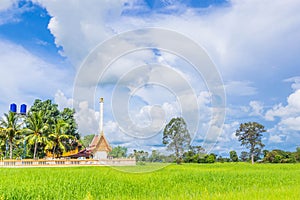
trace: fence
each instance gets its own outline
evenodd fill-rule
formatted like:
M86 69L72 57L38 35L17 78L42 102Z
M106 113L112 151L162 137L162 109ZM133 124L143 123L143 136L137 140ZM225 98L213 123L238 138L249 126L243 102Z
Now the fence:
M0 167L5 167L24 166L76 166L93 165L97 166L101 165L110 166L125 166L136 165L136 160L133 158L122 158L118 159L102 159L98 160L92 159L87 159L83 160L77 159L40 159L36 160L32 159L10 160L6 159L2 160L0 160Z

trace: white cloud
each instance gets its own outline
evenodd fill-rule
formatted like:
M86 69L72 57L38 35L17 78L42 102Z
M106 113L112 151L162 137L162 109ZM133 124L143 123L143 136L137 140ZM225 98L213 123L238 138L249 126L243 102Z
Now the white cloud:
M85 3L78 0L66 0L63 5L60 1L42 0L34 0L45 6L52 17L48 27L55 38L56 45L63 47L62 55L66 56L74 65L79 66L85 56L97 45L117 33L134 29L152 26L165 28L184 34L205 48L222 73L223 77L228 80L225 86L228 95L245 97L257 94L258 90L254 85L253 79L283 72L297 70L298 57L300 38L299 39L300 15L299 10L300 2L295 0L281 1L282 0L264 1L257 0L249 1L231 1L231 6L224 8L208 8L206 15L195 9L181 10L180 17L173 14L151 13L146 16L126 15L122 14L124 1L101 1L93 0ZM265 115L265 119L272 120L279 116L282 125L289 129L298 130L297 126L292 123L299 115L299 95L297 91L289 96L287 107L280 104L267 111ZM149 52L143 55L145 59L138 59L138 54L117 61L114 68L110 68L104 83L115 82L126 73L136 66L143 65L153 58ZM82 120L82 131L90 132L95 131L97 115L90 108L93 96L87 99L88 103L81 103L78 110L86 120ZM146 72L147 77L135 80L137 85L151 79L165 79L165 83L169 87L173 86L178 89L182 86L181 81L177 81L176 77L164 76L154 69ZM205 131L209 125L210 117L206 112L210 114L212 110L207 106L210 97L200 95L197 101L206 102L202 105L198 102L200 109L200 119L206 119L200 129ZM102 66L100 61L95 68L89 69L84 80L87 85L81 85L81 96L86 97L86 93L91 92L90 86L98 83L98 79L91 79L90 74L94 74L97 67ZM242 115L249 112L254 116L260 116L264 113L263 104L258 101L251 101L249 106L245 106ZM147 102L152 106L155 98L160 97L164 94L157 92L149 96L149 89L144 91L140 90L139 97ZM197 83L190 71L185 71L186 65L176 66L177 72L183 72L182 79ZM179 112L171 100L162 102L166 114ZM172 56L164 54L156 62L163 64L172 64L179 61ZM68 106L71 101L65 99L61 94L57 94L56 99ZM230 141L231 132L219 140L225 143ZM136 118L145 120L147 115L146 109ZM137 74L129 74L126 80L132 80L137 77ZM105 55L101 55L101 59L109 59L110 51ZM292 86L295 90L299 88L298 80ZM122 43L115 47L116 51L120 46L130 45ZM216 134L210 134L211 139L215 139ZM277 141L275 135L271 140ZM193 88L200 88L193 84ZM187 103L191 99L185 98ZM268 80L263 82L268 85ZM116 123L109 126L115 127ZM216 127L216 132L221 130ZM175 7L181 6L176 3ZM127 12L131 9L129 5ZM192 111L195 106L191 106ZM237 111L233 109L232 113ZM200 93L199 89L196 94Z
M74 99L66 97L66 95L61 90L57 90L59 91L56 91L54 101L58 106L60 110L67 107L70 108L74 108L76 112L74 117L78 125L78 130L82 137L83 136L93 134L98 134L99 132L99 112L91 108L91 105L86 101L82 101L80 102L74 101Z
M158 146L162 145L161 126L156 127L159 131L154 135L150 137L145 137L144 133L139 132L135 135L128 134L128 130L123 131L120 127L119 122L112 120L107 117L110 111L110 107L108 103L106 103L104 109L104 133L108 140L113 146L120 145L127 147L131 151L134 149L142 149L150 152L153 146ZM99 126L99 112L91 108L87 101L77 102L73 102L73 98L67 98L62 91L57 91L55 101L61 109L64 106L70 106L72 102L76 111L75 118L78 125L79 132L82 136L92 134L99 134L98 128ZM140 109L138 113L133 113L138 115L133 119L135 124L142 125L145 123L145 115L154 116L154 121L153 126L149 127L155 127L157 125L156 121L160 118L157 118L156 113L149 114L151 111L151 106L145 106Z
M300 103L299 105L300 97L300 90L298 89L288 96L287 101L287 105L285 106L281 104L276 105L271 109L266 112L265 117L266 120L274 121L276 117L278 120L277 124L272 128L269 131L270 135L269 140L270 143L279 143L284 142L292 146L300 145L296 142L298 142L300 138L299 130L300 132Z
M274 143L280 143L284 142L281 136L279 135L271 135L269 138L269 142Z
M113 27L107 25L111 23L119 20L118 18L121 14L122 1L120 0L111 1L107 0L103 1L94 0L86 2L83 2L79 0L65 0L63 5L59 1L45 0L33 0L37 2L48 9L47 10L52 17L48 27L51 32L55 37L55 42L57 46L62 46L64 51L60 54L67 56L68 59L77 66L81 63L83 58L87 55L90 50L103 41L115 33Z
M251 86L253 83L246 81L231 81L224 86L228 95L241 96L250 96L256 94L257 92L255 87Z
M17 1L15 0L1 0L0 3L0 12L8 9L12 7L12 5Z
M239 142L238 144L237 139L235 136L235 131L238 127L239 126L239 122L235 121L231 122L228 122L223 124L222 128L212 125L210 122L206 123L201 123L201 126L199 127L199 131L193 143L193 145L200 145L206 149L206 151L212 152L217 151L222 154L228 154L228 153L232 148L236 149L240 149ZM212 126L211 131L207 132L204 131L208 129L208 126Z
M273 108L267 111L265 115L266 120L274 121L275 117L283 118L284 119L288 117L296 117L300 115L300 89L292 93L287 99L287 104L288 105L284 106L281 104L280 104L273 106Z
M205 15L196 9L187 9L179 15L171 12L163 14L154 12L145 16L128 15L121 13L126 9L126 13L130 12L131 6L124 7L124 1L119 0L115 1L100 1L95 0L83 3L78 0L74 1L69 0L65 1L63 6L58 1L42 0L35 0L45 6L52 17L49 28L55 37L56 44L64 48L63 54L67 56L72 62L78 64L95 45L107 39L114 34L138 28L153 26L166 28L172 30L185 34L199 43L204 46L225 75L235 75L241 73L240 69L249 72L259 69L262 71L267 70L263 65L272 65L282 64L289 59L294 52L299 52L299 46L295 45L299 40L299 30L294 27L299 27L300 21L300 15L298 11L300 6L299 1L291 0L284 2L280 0L272 1L231 1L231 6L224 8L219 8L210 7ZM173 7L180 8L182 5L174 3ZM285 37L288 32L290 37ZM290 49L289 54L285 49ZM142 4L138 4L140 9Z
M264 106L263 106L262 102L256 101L250 101L249 106L250 104L251 110L250 116L262 116L264 110Z
M292 85L291 86L293 90L297 90L300 89L300 76L295 76L297 77L292 77L284 80L284 82L292 82Z
M125 146L131 149L138 149L151 150L154 146L158 148L162 143L162 131L166 124L174 117L181 116L180 106L177 101L169 102L164 102L160 105L157 104L153 105L146 105L133 110L129 110L129 115L128 115L134 126L128 127L124 129L122 122L118 121L118 118L110 118L111 106L108 99L106 101L104 111L104 133L112 144ZM66 97L62 91L58 90L55 95L55 103L58 104L60 108L73 106L76 111L75 118L78 124L79 132L82 136L90 134L98 134L99 116L99 112L91 105L87 101L77 102L70 98ZM222 131L219 126L214 126L214 118L211 117L210 98L210 94L207 92L201 92L197 98L199 102L201 110L200 115L200 120L198 128L199 132L195 139L202 139L206 138L207 147L211 147L211 141L228 142L230 139L230 134L227 133L231 126L235 126L237 123L233 123L224 127ZM193 129L193 121L186 120L189 129ZM207 134L208 127L212 125L211 131ZM190 132L193 138L194 133Z
M167 28L184 34L205 47L214 61L221 70L224 76L233 80L226 85L226 89L229 95L245 96L257 94L257 90L251 81L236 81L236 74L242 75L245 71L251 80L250 76L259 76L263 74L264 70L269 71L269 65L277 65L289 60L287 56L292 55L288 52L299 52L299 48L296 44L299 39L298 35L299 31L295 29L300 23L300 18L298 10L300 3L296 1L291 0L286 4L279 0L266 2L258 1L232 1L230 6L223 8L209 8L207 14L199 14L199 10L195 9L189 9L181 13L179 17L171 13L163 14L154 12L147 17L123 14L122 10L127 9L127 13L130 12L130 6L124 7L123 5L124 1L91 1L83 3L78 0L74 1L65 1L63 7L58 1L41 0L37 0L41 5L45 6L52 17L49 27L56 39L56 44L63 47L65 55L74 63L79 64L91 49L108 38L118 33L136 28L140 28L152 26ZM120 68L113 69L111 74L119 75L128 67L124 67L120 72ZM176 83L172 78L169 82ZM83 88L82 91L87 91L87 88ZM175 3L175 7L181 6ZM281 55L276 57L275 53ZM261 73L254 73L258 70ZM289 37L284 36L289 33ZM92 69L89 74L93 73ZM290 49L287 53L286 49Z
M300 116L298 117L291 117L284 119L280 122L280 126L281 125L285 127L289 130L291 130L300 131Z
M64 89L70 80L67 75L71 73L62 67L57 67L46 62L25 49L23 47L6 41L0 40L0 61L1 59L0 68L1 73L0 86L1 84L0 93L1 93L0 100L2 103L0 109L2 113L7 111L10 103L14 102L18 104L25 103L30 106L36 98L50 98L59 88Z
M22 13L23 11L27 9L26 6L16 9L17 5L17 1L15 0L1 0L0 3L0 25L6 24L12 22L17 22L21 20L18 18L18 14Z
M99 125L99 112L97 112L89 107L89 106L88 102L84 101L78 103L78 108L76 109L75 107L76 112L75 117L76 121L78 124L78 130L81 135L97 134L100 132L98 131Z
M69 108L73 107L73 99L68 99L65 95L61 90L59 90L55 93L54 97L54 101L57 105L58 103L58 108L61 110L65 108Z

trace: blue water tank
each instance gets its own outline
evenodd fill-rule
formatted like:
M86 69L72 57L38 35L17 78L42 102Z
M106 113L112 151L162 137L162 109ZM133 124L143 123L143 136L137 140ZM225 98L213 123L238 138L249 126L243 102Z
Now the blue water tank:
M13 102L10 106L10 111L16 113L17 111L17 105L14 103Z
M24 104L22 104L20 108L20 113L25 115L26 114L26 110L27 106Z

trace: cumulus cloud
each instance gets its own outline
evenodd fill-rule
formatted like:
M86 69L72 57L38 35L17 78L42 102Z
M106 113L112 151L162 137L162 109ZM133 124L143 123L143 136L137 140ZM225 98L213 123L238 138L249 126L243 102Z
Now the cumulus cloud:
M63 48L60 53L68 58L79 69L80 64L90 51L100 43L119 33L133 29L152 26L166 28L184 34L205 48L216 65L226 79L225 87L228 95L241 98L258 94L258 90L254 84L254 79L274 73L280 73L287 70L297 70L298 56L300 40L299 36L300 16L299 12L300 2L295 0L289 0L284 2L280 0L270 1L231 1L230 6L223 8L210 7L202 10L190 8L168 1L168 8L181 10L178 12L149 12L144 15L133 14L135 9L145 8L144 4L139 1L126 3L122 0L112 1L106 0L101 2L96 0L85 2L78 0L66 0L62 5L60 1L45 0L33 0L46 8L51 17L48 27L55 38L56 45ZM213 124L216 119L211 117L212 109L210 103L214 96L206 92L205 81L194 76L194 71L188 69L188 65L174 56L165 52L160 52L155 55L150 51L140 51L120 58L110 66L106 73L102 78L103 85L95 90L91 86L99 84L99 76L91 76L97 73L97 68L102 67L106 60L111 60L111 54L131 45L125 41L119 41L115 44L114 52L105 52L99 56L101 62L94 63L82 77L82 84L76 86L82 99L73 100L64 96L60 80L64 77L64 72L42 61L20 47L11 49L11 53L17 49L17 56L21 58L23 64L33 66L22 69L20 63L14 63L6 72L12 74L16 71L31 75L26 77L18 77L17 81L8 80L9 84L17 84L16 88L22 89L20 85L27 86L40 95L46 95L58 91L55 96L55 101L59 103L61 107L73 105L77 110L76 118L80 126L80 131L84 134L97 132L97 121L98 113L93 109L95 96L101 95L111 100L111 91L115 88L106 86L115 84L122 79L121 85L125 85L124 93L138 96L145 104L137 109L131 114L136 123L142 125L149 125L151 110L155 105L160 105L167 119L172 115L176 115L182 111L172 95L166 95L161 88L155 91L145 86L139 89L138 86L151 81L156 82L164 80L164 84L169 88L174 87L177 92L175 96L180 99L184 108L188 108L192 111L200 111L199 118L201 132L198 137L199 141L205 139L205 134L209 126L213 127L213 132L207 135L207 140L212 141L216 140L221 127ZM279 104L266 112L265 119L272 120L279 116L281 125L290 129L299 130L294 122L298 122L299 95L296 90L288 99L287 105ZM249 112L253 116L260 116L264 114L263 104L258 101L251 101L249 105L245 106L241 116ZM172 66L174 76L167 76L171 74L156 67L130 74L132 70L138 66L147 65L151 63L156 63L166 66ZM219 137L219 141L225 144L233 140L229 128L234 128L236 123L224 125L225 132ZM112 138L121 136L117 122L109 120L106 124L108 130L116 133ZM188 82L194 90L196 100L191 104L191 95L186 93L186 88L182 88L184 80ZM0 92L7 96L12 96L16 94L2 87ZM298 79L294 78L294 90L299 89ZM6 0L1 3L3 9L9 7ZM160 110L156 110L153 116L160 115ZM186 50L187 54L196 54L191 50ZM227 108L233 113L238 109ZM129 145L128 140L124 136L123 140ZM158 130L160 123L154 123ZM2 49L7 49L10 45L5 45ZM162 39L158 34L152 36ZM142 41L147 43L147 37ZM10 61L14 62L11 54ZM118 102L122 101L121 97Z
M159 131L154 135L148 136L150 137L145 137L144 133L140 132L135 135L128 134L128 130L122 130L118 121L114 121L107 117L111 111L110 106L107 102L104 107L104 132L109 141L113 146L120 145L127 147L131 151L134 149L142 149L150 151L153 146L162 146L162 138L160 133L162 126L157 127ZM55 95L55 101L61 109L65 106L69 107L73 106L76 111L75 118L78 125L79 133L83 136L91 134L99 134L99 112L95 109L86 101L77 102L70 98L66 97L63 92L59 90ZM149 115L154 116L149 114L151 111L151 106L144 106L138 111L133 113L133 119L134 123L140 126L144 126L147 121L153 119L148 119ZM172 106L163 106L169 109L168 113L172 112ZM154 114L155 120L159 119ZM154 121L154 125L156 124Z
M201 123L199 130L192 144L195 145L200 145L205 148L207 152L212 152L216 151L220 154L224 155L228 155L229 150L233 148L237 150L241 149L240 145L237 141L237 139L235 136L235 129L236 131L240 123L237 121L233 121L231 122L225 122L221 128L217 126L213 126L210 122L205 123ZM206 129L207 131L209 126L212 126L211 131L205 132Z
M6 41L0 40L0 61L1 59L0 67L1 73L0 86L1 84L0 93L1 93L0 100L2 103L0 109L2 113L7 111L10 103L14 102L18 104L25 103L30 106L35 98L51 98L58 88L66 88L66 86L70 80L68 75L69 71L61 67L57 67L44 61L19 45Z
M58 108L61 110L65 108L69 108L73 107L74 103L73 99L69 98L66 97L64 93L60 90L59 90L55 93L54 97L54 101L57 105L58 103Z
M300 106L299 101L300 103L300 90L298 89L288 96L286 105L280 104L273 106L273 108L268 110L265 115L265 119L271 121L277 120L278 121L273 128L269 130L270 135L269 139L269 143L280 143L284 142L289 145L293 147L300 144L296 142L300 140L300 133L299 135L300 127Z
M265 139L265 144L270 147L274 149L278 149L279 147L285 149L289 149L290 151L294 151L295 147L297 147L299 144L300 139L299 130L298 131L296 130L288 129L284 126L282 124L278 123L272 128L267 131L268 136L270 136Z
M229 6L225 8L221 8L209 7L205 16L200 10L183 7L187 10L182 10L181 14L169 12L163 13L147 13L147 17L130 14L130 9L134 9L134 6L138 5L139 9L146 5L137 2L124 5L124 1L104 1L106 2L92 1L83 3L78 1L65 1L63 8L59 2L46 0L37 0L35 1L46 7L52 18L48 27L56 39L56 44L63 47L63 54L67 56L72 62L78 65L91 49L106 39L118 33L136 28L140 28L152 26L167 28L184 34L205 47L225 77L230 77L231 81L226 84L226 89L229 95L242 96L247 96L257 94L257 90L251 81L234 80L237 74L242 75L246 75L250 78L262 74L275 64L290 63L289 59L293 52L299 52L298 39L298 29L293 29L299 25L299 2L291 0L286 4L279 0L266 2L258 1L231 1ZM116 67L111 74L120 75L122 71ZM174 7L180 7L180 4L170 4ZM285 36L288 31L289 34L290 41ZM82 91L87 91L87 88L83 88ZM289 54L285 49L290 49ZM258 69L260 74L252 72L257 72ZM89 74L93 73L92 69Z
M295 76L297 77L292 77L284 80L284 82L292 82L292 85L291 86L293 90L297 90L300 89L300 76Z
M92 105L88 104L90 103L86 101L76 101L72 98L67 97L64 93L64 92L59 89L59 90L56 91L54 101L58 106L61 111L64 108L74 108L76 113L75 114L75 119L78 125L78 129L79 133L83 136L93 134L98 134L99 132L99 112L94 109L92 109Z
M13 0L3 0L1 1L0 2L0 11L3 11L8 9L17 1Z
M249 106L250 104L251 110L251 111L250 115L253 116L261 116L263 115L264 107L262 103L263 102L255 101L250 101Z
M0 25L11 24L16 24L22 22L22 14L32 9L30 1L9 0L1 0L0 3ZM41 41L36 41L39 42Z
M274 143L280 143L284 142L282 138L282 136L278 135L271 135L269 138L269 142Z
M90 50L103 41L115 33L113 27L108 25L112 22L118 21L121 14L123 2L121 0L109 1L107 0L103 1L91 0L93 1L83 2L79 0L65 0L63 6L58 1L40 0L33 0L43 6L44 6L52 17L48 26L49 29L54 36L56 45L63 47L62 55L67 56L74 65L77 66L81 63L83 58L87 55Z
M165 149L162 145L162 131L165 126L173 117L177 117L182 115L179 101L161 102L161 104L136 106L128 110L129 112L127 116L134 126L124 128L123 124L116 117L110 117L111 115L113 105L107 99L104 109L104 131L106 136L113 145L122 145L132 149L139 149L150 150L154 147ZM202 91L197 97L197 102L201 110L199 118L198 127L193 127L194 121L189 121L187 117L186 121L192 137L196 143L193 143L209 148L216 142L228 142L230 139L230 134L227 133L231 126L235 126L235 123L225 126L224 130L213 124L212 109L210 103L210 96L209 92ZM82 136L90 134L98 134L99 118L99 113L97 108L93 108L93 106L86 101L75 101L71 98L66 97L64 93L60 90L58 90L55 95L55 103L57 103L61 109L64 107L71 107L75 108L76 112L75 118L78 124L79 131ZM209 126L213 126L208 134ZM191 129L197 130L199 132L194 132ZM145 131L141 131L142 128Z
M284 118L282 119L293 117L298 117L300 114L300 90L297 90L291 94L287 99L287 105L285 106L281 104L276 104L278 105L273 106L273 108L267 111L265 115L266 120L274 121L275 117Z
M78 107L75 117L76 121L78 124L78 130L82 135L97 134L99 133L98 128L99 130L99 112L97 112L89 107L89 106L88 102L84 101L78 103Z
M282 125L288 129L291 130L300 131L300 116L298 117L290 117L282 120L280 123Z
M22 7L24 8L15 9L13 9L17 7L17 0L4 0L0 1L0 25L6 24L10 22L17 22L20 20L17 16L18 14L24 12L22 11L26 10L26 6Z
M152 26L167 28L184 34L196 41L207 49L214 60L225 75L242 73L238 70L243 68L246 73L253 72L254 69L267 70L261 65L272 65L277 64L290 63L289 59L299 50L298 42L299 44L298 29L293 28L300 25L298 8L300 7L300 3L294 0L290 0L286 3L279 0L273 1L231 1L229 6L225 8L217 8L213 7L207 8L206 15L196 9L188 8L177 3L167 5L177 8L184 8L180 14L169 12L162 13L150 12L145 15L138 16L130 14L131 8L133 13L137 4L140 9L145 8L146 4L142 4L141 1L124 4L124 1L102 1L100 2L96 0L83 3L78 0L74 1L69 0L65 1L63 7L58 1L40 0L34 0L46 8L52 17L49 26L50 30L56 39L56 44L64 49L62 53L68 57L72 62L78 64L87 54L91 49L104 40L117 33L133 29ZM288 32L290 37L285 37ZM288 54L286 49L290 50Z

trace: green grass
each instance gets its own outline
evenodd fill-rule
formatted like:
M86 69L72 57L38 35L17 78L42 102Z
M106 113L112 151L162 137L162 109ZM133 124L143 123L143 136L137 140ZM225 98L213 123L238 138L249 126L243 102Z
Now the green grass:
M300 195L300 164L257 164L253 165L242 163L225 163L223 164L185 164L178 166L173 164L165 167L158 165L150 165L130 167L119 167L115 168L105 167L79 167L49 168L0 168L0 199L112 199L223 199L299 199ZM160 170L148 172L155 167ZM128 173L128 171L137 172L141 173Z

